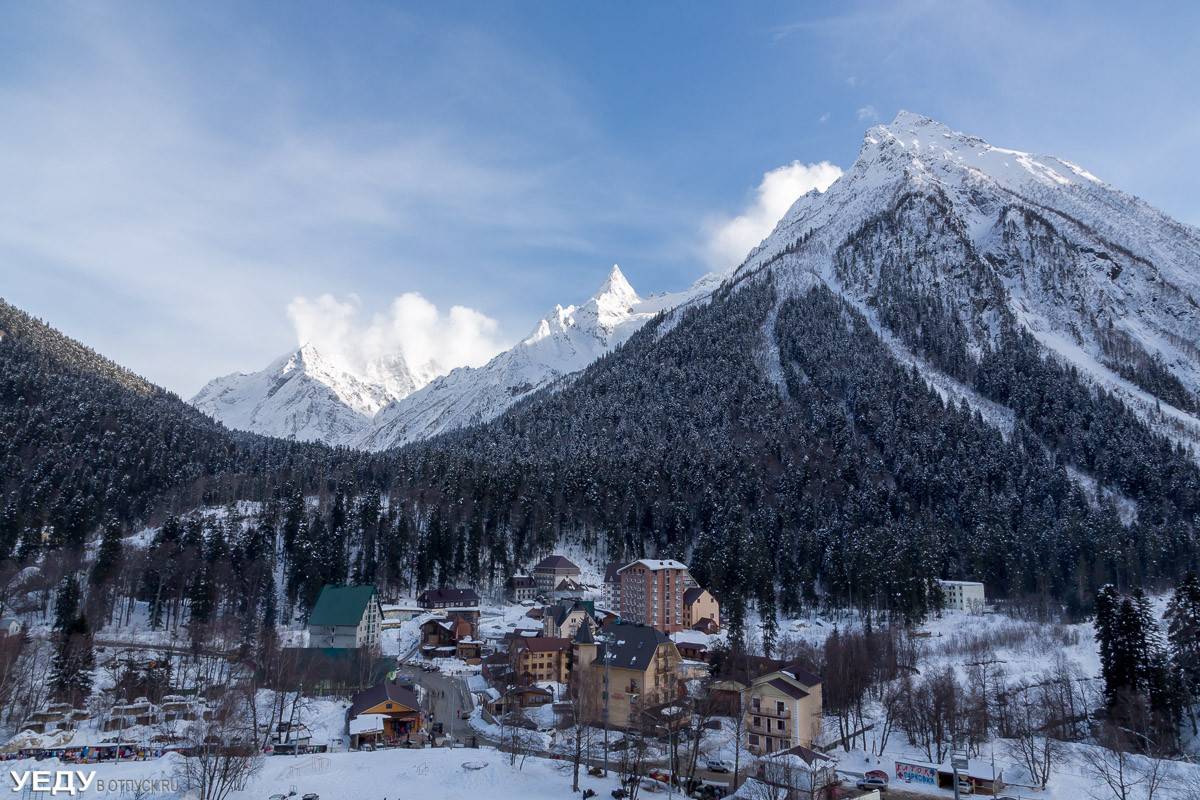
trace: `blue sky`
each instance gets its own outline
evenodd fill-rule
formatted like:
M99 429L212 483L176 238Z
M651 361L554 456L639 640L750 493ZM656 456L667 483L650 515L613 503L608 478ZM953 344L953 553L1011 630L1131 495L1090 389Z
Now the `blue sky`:
M186 3L36 4L0 1L0 295L186 397L211 376L262 366L297 343L297 331L404 329L394 315L413 311L440 337L460 337L454 352L469 362L519 338L554 304L582 301L617 262L641 293L678 289L730 259L718 236L741 214L755 231L781 200L760 204L763 175L791 163L851 165L865 129L907 107L1002 145L1066 157L1186 222L1200 225L1200 54L1196 5L1158 14L1116 3L719 4L715 3ZM800 179L767 186L777 193L804 185Z

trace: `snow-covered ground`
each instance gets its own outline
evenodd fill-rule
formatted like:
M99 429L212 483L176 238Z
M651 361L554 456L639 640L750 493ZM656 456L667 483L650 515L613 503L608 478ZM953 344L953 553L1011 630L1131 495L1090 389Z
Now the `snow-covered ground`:
M230 794L231 800L262 799L277 793L287 795L294 787L298 797L313 792L325 800L383 800L414 797L442 800L560 800L571 793L571 764L532 756L512 766L508 755L489 748L473 749L439 749L396 749L371 752L341 752L320 756L266 757L261 768L244 789ZM97 780L110 781L166 780L174 776L180 757L173 755L156 761L92 765L60 765L56 760L7 762L5 768L19 774L25 770L95 770ZM581 774L580 784L606 799L617 785L615 777L600 779ZM0 781L12 782L7 772Z

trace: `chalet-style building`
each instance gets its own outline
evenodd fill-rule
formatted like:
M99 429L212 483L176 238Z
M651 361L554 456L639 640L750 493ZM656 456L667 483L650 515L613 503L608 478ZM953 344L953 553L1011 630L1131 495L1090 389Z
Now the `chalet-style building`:
M587 593L587 587L578 581L570 577L566 577L558 581L554 588L550 593L550 598L555 600L575 598L581 598Z
M543 635L547 637L573 639L581 625L587 625L595 629L598 625L595 616L595 609L593 601L575 600L562 600L555 604L544 608L542 616L543 628Z
M626 623L609 625L595 638L588 626L581 626L572 645L574 662L571 677L580 693L588 696L583 706L587 720L594 723L603 722L606 694L609 724L620 729L645 723L644 714L678 700L683 687L678 678L680 655L675 645L664 633L649 626Z
M326 585L322 590L308 619L308 648L366 648L377 649L379 645L382 619L382 609L374 586L338 586Z
M473 609L477 612L480 600L479 596L473 588L441 587L424 591L417 597L418 605L424 610L446 609L459 609L464 610Z
M537 590L542 593L552 592L565 577L577 581L582 575L580 567L565 557L555 554L542 559L532 570Z
M457 657L466 660L479 658L482 643L478 638L477 621L465 614L454 612L443 618L430 619L421 624L421 652L426 658L445 657Z
M640 559L620 568L620 616L625 621L648 625L666 633L670 633L685 629L683 609L683 596L692 582L687 566L678 561L669 559Z
M382 741L393 744L412 740L422 729L423 721L418 699L412 686L386 680L353 696L351 706L347 713L347 730L352 748L357 748L364 744Z
M533 601L537 595L537 588L534 578L528 574L521 573L511 576L506 583L506 598L513 603L521 603Z
M718 602L712 594L702 587L693 586L685 589L683 597L683 624L685 628L700 630L698 626L702 620L708 620L711 624L704 624L705 632L718 632L720 624L720 610Z
M525 637L511 641L509 654L513 673L518 683L525 685L543 682L567 683L570 677L572 649L570 640L563 638L539 637Z
M763 674L754 679L747 691L745 714L749 749L756 755L790 749L796 746L811 747L821 733L822 689L820 677L798 665L792 664Z

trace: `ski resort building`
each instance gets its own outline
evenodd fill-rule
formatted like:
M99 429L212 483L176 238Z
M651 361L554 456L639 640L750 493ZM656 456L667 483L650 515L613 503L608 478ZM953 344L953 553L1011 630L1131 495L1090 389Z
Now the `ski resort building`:
M666 634L649 626L625 623L606 626L597 639L588 626L581 626L572 644L573 662L570 678L579 692L587 698L582 704L585 717L591 723L602 723L606 712L610 726L625 728L646 723L646 714L677 701L683 688L677 676L681 658L676 646Z
M322 590L310 615L308 623L308 648L378 648L382 622L382 609L374 586L338 586L326 585Z
M699 586L693 586L685 590L683 597L683 624L685 628L692 629L702 624L702 620L709 620L712 624L704 624L705 632L713 633L720 629L720 605L711 593Z
M977 613L982 612L986 603L985 588L982 582L939 580L938 583L942 590L945 609Z
M506 596L509 601L515 603L522 603L532 601L536 598L537 590L534 578L527 574L520 572L510 577L506 584Z
M426 610L449 609L478 612L480 597L474 588L460 588L444 586L422 592L417 599L421 608Z
M620 616L626 621L648 625L666 633L672 633L686 628L683 607L685 594L692 582L687 566L677 560L663 559L640 559L620 568Z
M532 572L536 587L539 592L547 594L555 590L558 585L565 579L576 581L580 578L582 573L580 567L562 555L554 554L543 559L535 565Z
M777 752L798 746L811 747L821 733L822 690L820 677L793 663L766 673L754 679L747 691L745 719L749 748L756 755Z
M422 730L423 720L417 695L412 686L401 684L391 680L385 680L353 696L351 707L347 710L346 729L352 748L358 748L364 744L380 742L395 743L409 741Z

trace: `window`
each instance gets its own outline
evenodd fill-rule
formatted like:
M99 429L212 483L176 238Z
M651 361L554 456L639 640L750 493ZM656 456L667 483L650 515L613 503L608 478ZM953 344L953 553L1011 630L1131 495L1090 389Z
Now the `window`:
M777 730L781 730L780 731L784 730L784 722L781 720L777 720Z
M749 736L749 741L750 745L755 746L759 745L759 737L753 734Z
M785 711L785 703L781 701L777 701L777 712L782 715Z
M761 718L755 715L752 719L752 725L757 727L761 727Z

